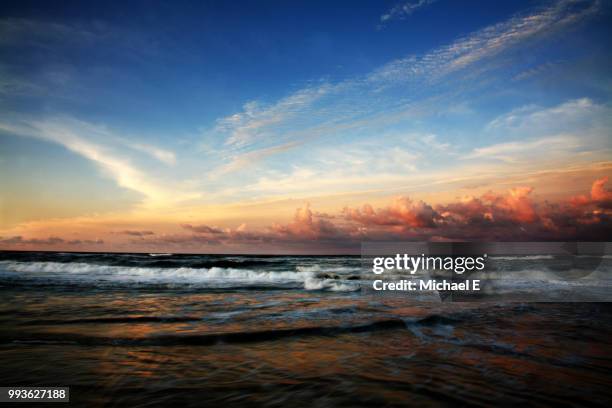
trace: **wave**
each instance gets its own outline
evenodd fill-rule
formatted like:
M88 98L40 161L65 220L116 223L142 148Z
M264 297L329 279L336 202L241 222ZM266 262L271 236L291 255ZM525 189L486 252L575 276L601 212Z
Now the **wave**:
M31 262L87 263L92 264L114 266L157 267L172 268L186 267L195 268L210 268L214 267L231 268L264 268L285 270L320 262L327 265L332 266L344 261L334 258L306 258L279 256L243 256L237 255L233 256L217 255L193 255L162 253L140 254L90 253L52 253L48 252L40 253L23 252L17 253L0 252L0 261ZM358 264L356 258L346 262Z
M510 271L502 270L492 270L476 271L469 275L470 279L499 280L509 280L513 281L522 279L528 281L543 281L551 283L556 281L579 280L590 280L607 281L612 279L612 269L607 265L602 265L591 269L569 268L562 268L554 269L549 267L531 268Z
M107 286L138 285L164 285L172 287L181 286L218 289L235 288L270 287L274 288L341 291L356 291L356 286L325 278L318 278L315 272L291 271L275 271L216 267L208 268L196 268L186 267L170 268L100 265L87 263L33 262L0 261L0 278L6 281L31 280L47 284L52 283Z
M177 346L181 345L198 346L207 346L222 343L248 343L272 341L295 337L322 336L326 337L347 334L354 334L406 329L417 326L431 326L456 324L460 320L441 316L433 315L414 321L409 321L397 318L386 319L358 325L316 326L289 328L270 329L254 331L216 333L191 335L185 334L172 334L138 338L104 337L82 335L63 333L44 333L32 335L24 335L17 339L0 335L0 344L63 344L125 346Z
M308 290L327 290L339 292L350 292L359 290L360 288L359 284L349 283L345 283L336 281L331 279L307 278L304 282L304 288Z
M554 255L518 255L516 256L490 256L489 259L496 260L521 261L522 260L549 260L554 259Z

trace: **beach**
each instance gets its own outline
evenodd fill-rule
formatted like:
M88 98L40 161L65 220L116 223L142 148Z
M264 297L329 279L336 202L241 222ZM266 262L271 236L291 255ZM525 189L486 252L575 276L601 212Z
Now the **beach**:
M612 379L612 308L609 303L425 302L402 298L366 295L354 286L360 265L359 257L277 257L189 255L2 253L1 274L0 332L1 380L2 385L71 386L71 403L76 406L160 406L172 403L191 407L216 403L231 406L416 406L487 405L494 400L504 405L523 404L530 406L606 406L612 399L609 383Z

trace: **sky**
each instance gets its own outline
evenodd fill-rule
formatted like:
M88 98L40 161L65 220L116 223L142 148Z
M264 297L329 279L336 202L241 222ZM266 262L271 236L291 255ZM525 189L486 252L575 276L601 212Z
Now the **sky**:
M502 241L525 240L610 240L612 193L607 179L612 173L612 4L596 0L517 1L506 2L430 0L346 1L186 1L80 2L4 1L0 6L0 249L33 250L215 253L359 253L360 243L373 240Z

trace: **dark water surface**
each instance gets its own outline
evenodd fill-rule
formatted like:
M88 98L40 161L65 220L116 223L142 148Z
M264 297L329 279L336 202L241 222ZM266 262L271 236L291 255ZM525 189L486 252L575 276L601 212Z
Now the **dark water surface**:
M267 406L271 407L516 405L521 406L610 406L612 399L612 305L608 303L446 303L411 301L403 298L366 296L359 289L359 257L271 257L85 254L0 253L0 385L71 386L71 405L92 407L197 406ZM547 258L529 260L530 268L546 272Z

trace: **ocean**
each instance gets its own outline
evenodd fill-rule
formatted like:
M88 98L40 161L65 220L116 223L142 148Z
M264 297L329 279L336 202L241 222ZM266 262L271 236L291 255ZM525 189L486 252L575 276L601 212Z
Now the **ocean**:
M406 296L378 296L362 289L368 283L358 256L262 256L0 252L0 386L70 386L72 405L90 407L210 406L321 407L349 406L474 406L507 405L542 406L611 406L612 396L612 305L607 302L564 302L570 293L581 293L581 299L601 300L610 295L610 258L605 258L590 277L571 279L560 273L555 256L497 257L497 270L515 278L501 281L500 288L535 294L549 291L544 303L492 300L474 302L448 301L442 296L419 299Z

